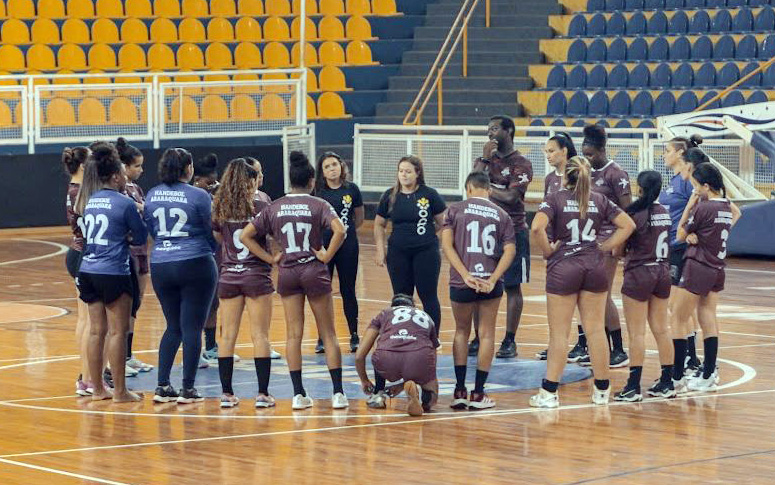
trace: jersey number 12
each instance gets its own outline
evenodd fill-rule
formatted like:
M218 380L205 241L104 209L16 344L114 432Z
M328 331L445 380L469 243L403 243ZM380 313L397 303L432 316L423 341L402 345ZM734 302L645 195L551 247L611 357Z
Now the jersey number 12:
M186 231L181 231L187 222L188 217L185 211L179 208L170 208L168 216L164 207L160 207L153 212L153 216L158 220L159 228L157 236L162 237L186 237L190 234ZM168 217L177 219L170 232L167 229L167 217Z

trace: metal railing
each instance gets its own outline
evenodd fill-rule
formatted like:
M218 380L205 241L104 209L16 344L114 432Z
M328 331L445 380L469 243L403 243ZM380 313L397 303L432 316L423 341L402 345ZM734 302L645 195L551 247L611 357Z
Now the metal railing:
M754 76L761 73L775 62L775 56L762 64L751 72L742 77L736 82L724 89L718 94L696 108L693 112L697 112L705 110L715 102L720 100L729 93L737 88Z

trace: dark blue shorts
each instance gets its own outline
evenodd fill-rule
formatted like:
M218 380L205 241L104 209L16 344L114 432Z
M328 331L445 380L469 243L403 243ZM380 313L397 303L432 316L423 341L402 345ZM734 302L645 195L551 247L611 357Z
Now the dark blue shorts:
M526 229L520 231L516 232L516 255L514 260L504 274L503 280L506 289L510 289L529 282L530 264L529 231Z

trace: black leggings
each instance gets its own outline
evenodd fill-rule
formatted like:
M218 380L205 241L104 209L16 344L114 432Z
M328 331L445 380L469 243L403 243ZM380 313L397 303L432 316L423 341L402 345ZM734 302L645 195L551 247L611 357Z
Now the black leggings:
M158 386L170 385L170 372L179 347L183 342L183 387L190 390L194 385L201 348L201 333L210 310L210 306L216 289L218 274L214 258L210 255L199 258L151 265L151 278L153 287L159 300L167 323L167 327L160 342L159 353Z
M328 265L329 272L333 278L335 268L338 276L340 292L343 302L343 306L350 334L355 334L358 330L358 317L359 309L355 291L359 258L359 245L356 237L348 237Z
M424 311L432 318L436 326L437 335L440 330L441 324L440 305L437 292L441 261L438 243L422 248L403 249L389 243L386 261L394 293L403 293L409 295L413 295L415 288L422 303Z

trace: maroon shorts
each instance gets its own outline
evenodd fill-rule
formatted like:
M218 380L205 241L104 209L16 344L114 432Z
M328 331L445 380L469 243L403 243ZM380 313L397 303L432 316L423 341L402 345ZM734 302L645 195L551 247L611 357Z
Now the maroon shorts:
M144 275L149 273L149 261L148 254L146 253L144 254L132 254L131 257L135 266L138 275Z
M710 267L692 259L686 259L682 275L679 286L694 294L701 296L706 296L711 292L719 292L723 291L725 282L725 273L724 269L718 269Z
M599 252L588 252L564 258L552 263L547 271L546 282L546 294L569 295L585 291L597 293L607 292L610 286L607 273L604 256Z
M298 294L304 294L308 296L319 296L327 293L331 293L331 277L327 266L317 259L311 262L299 264L289 267L280 267L278 273L278 279L277 292L282 296L288 296Z
M375 371L390 382L395 382L400 380L413 381L420 385L423 385L436 380L436 353L435 349L427 347L412 351L401 351L375 350L372 356L372 363Z
M621 293L635 300L643 302L648 301L652 296L663 299L669 298L671 290L670 268L662 264L656 264L654 265L641 265L625 271L623 284L621 289Z
M272 282L271 276L267 275L256 275L243 282L227 282L219 281L218 288L218 298L223 299L229 299L241 296L252 298L274 293L274 288Z

